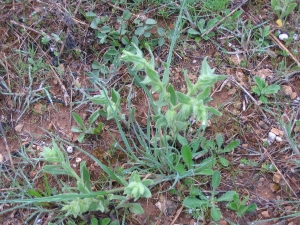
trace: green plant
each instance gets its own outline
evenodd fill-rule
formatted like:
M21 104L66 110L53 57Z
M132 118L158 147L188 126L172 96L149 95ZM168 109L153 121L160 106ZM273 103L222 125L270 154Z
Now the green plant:
M28 204L33 203L38 203L53 202L60 203L62 206L61 210L63 211L65 217L71 215L75 217L80 216L84 213L90 211L96 211L107 212L110 205L114 205L116 209L125 208L136 214L142 214L143 210L139 203L129 202L133 197L135 201L143 197L147 198L151 197L151 193L147 186L152 185L154 181L147 179L141 180L138 173L136 171L132 172L128 182L122 177L116 175L107 167L94 157L87 153L90 157L94 159L98 164L109 176L112 179L119 183L122 187L114 188L109 188L109 190L95 191L92 190L92 185L89 171L86 166L86 162L80 162L80 172L79 176L71 166L68 157L63 153L54 141L52 148L48 147L44 147L41 160L46 161L47 165L44 165L42 169L46 173L54 175L66 175L76 180L76 186L72 187L64 184L63 194L42 197L34 192L37 198L31 199L10 199L9 202L20 202ZM119 195L116 193L123 193L123 195ZM7 202L5 200L0 202L1 203Z
M242 200L240 199L238 194L237 193L233 195L233 201L228 203L226 206L227 208L236 212L237 212L237 216L241 217L245 215L247 213L255 211L257 207L256 204L245 205L247 204L245 203L249 200L249 196L247 196Z
M271 94L275 94L276 93L280 90L280 86L275 84L269 85L264 81L265 80L256 76L254 76L254 80L256 84L253 88L252 86L252 91L259 96L260 101L265 104L268 102L266 97Z
M197 30L193 28L190 28L187 33L193 36L194 36L196 41L200 41L200 36L212 27L222 18L221 16L217 16L216 18L211 19L206 22L206 20L202 18L198 21L196 25L197 25ZM215 33L212 31L203 37L204 40L209 40L210 38L215 36Z
M279 19L283 19L287 17L295 8L297 5L294 0L271 0L271 4L272 8L276 13Z
M205 152L212 151L212 152L215 157L221 164L221 165L226 167L229 165L229 161L224 157L223 158L222 154L228 153L232 151L240 144L239 140L235 140L230 142L228 145L224 146L224 140L221 134L219 132L216 136L216 137L215 141L211 140L205 140L207 139L203 138L201 145Z
M203 60L201 72L200 76L195 84L193 84L185 73L184 75L188 90L186 94L175 90L172 84L169 83L169 75L164 75L163 79L161 80L155 68L155 64L154 57L148 45L145 45L151 56L151 61L144 59L142 51L138 47L133 44L136 49L136 54L124 50L121 59L128 63L133 63L132 72L136 73L139 71L145 71L146 75L143 81L139 83L150 86L152 91L159 94L159 100L154 102L154 105L156 109L154 118L155 122L155 127L158 129L165 128L169 128L170 130L168 138L172 140L178 137L180 131L185 131L189 123L188 120L191 116L197 121L201 121L202 125L206 126L208 119L208 112L217 115L222 115L219 111L212 107L206 106L207 103L212 99L209 97L211 88L215 82L225 79L226 76L218 75L214 74L214 69L210 68L207 62L207 57ZM166 107L166 110L161 110Z
M234 191L229 191L223 194L221 197L217 198L216 196L218 193L216 190L217 188L220 184L221 180L221 176L219 171L215 171L212 176L212 187L213 189L210 196L206 196L200 189L196 188L191 191L189 196L185 198L182 204L191 211L196 216L198 212L198 220L200 219L204 220L205 219L205 215L210 209L210 217L215 221L216 221L220 220L221 216L221 212L218 206L217 207L217 203L222 202L228 202L232 201L234 196L238 194Z
M72 132L81 133L77 138L79 143L81 143L83 142L86 135L88 134L99 135L101 132L102 131L103 123L101 122L95 127L94 128L94 124L97 119L100 115L100 110L97 110L90 116L89 121L87 126L85 126L83 121L82 119L77 113L73 112L72 114L74 119L77 123L80 126L78 127L74 127L74 126L71 128Z

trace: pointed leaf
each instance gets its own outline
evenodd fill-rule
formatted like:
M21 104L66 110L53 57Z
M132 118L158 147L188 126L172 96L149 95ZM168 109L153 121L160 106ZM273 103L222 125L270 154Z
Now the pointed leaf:
M220 184L221 180L221 175L219 171L215 171L213 175L212 176L212 186L215 190Z
M170 94L170 99L171 103L175 106L177 103L177 98L176 93L172 84L169 84L167 90Z
M231 141L224 149L223 151L222 149L222 153L229 152L231 152L235 148L239 146L240 142L239 140L234 140L236 141Z
M182 147L181 151L182 157L188 168L189 169L191 169L191 167L193 163L192 157L192 153L190 147L187 145L186 145Z
M81 118L77 113L73 112L72 113L73 117L76 122L77 122L80 127L80 128L84 129L85 127L83 122Z
M227 192L221 196L221 197L217 199L217 202L222 202L226 201L228 202L233 201L233 196L238 194L237 193L236 191L229 191Z
M81 180L82 178L85 185L85 186L91 193L91 188L90 175L89 171L86 166L86 162L85 161L83 162L80 163L80 168Z
M211 210L211 219L212 217L214 221L219 221L221 217L221 213L219 208L214 205L213 206Z

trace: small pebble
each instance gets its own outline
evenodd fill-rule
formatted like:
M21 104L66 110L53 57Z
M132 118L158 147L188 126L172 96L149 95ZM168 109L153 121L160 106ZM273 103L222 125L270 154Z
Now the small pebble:
M68 153L72 153L73 151L73 147L72 146L68 146L66 150Z
M277 37L281 40L285 40L289 38L289 35L285 33L282 33Z
M76 159L76 163L78 163L82 161L82 159L78 157Z
M18 125L14 127L16 128L14 128L16 132L19 132L17 133L21 132L24 126L24 124L18 124Z
M192 62L193 64L197 63L197 60L193 60Z
M276 136L275 140L278 142L282 142L282 138L278 136Z
M299 34L295 33L293 36L293 39L296 41L300 40L299 39Z
M76 165L75 163L71 165L75 168L77 167L77 164Z
M272 143L273 143L276 137L276 134L272 133L274 132L269 132L268 137L269 142Z
M4 158L2 154L0 154L0 162L1 164L4 160Z

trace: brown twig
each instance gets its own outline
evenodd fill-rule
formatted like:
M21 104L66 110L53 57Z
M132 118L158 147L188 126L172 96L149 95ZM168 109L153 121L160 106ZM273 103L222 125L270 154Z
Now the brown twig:
M63 93L63 95L65 106L67 106L68 105L70 101L70 97L64 85L61 80L57 74L57 73L53 67L49 64L49 66L53 73L55 77L58 82Z
M0 124L0 131L2 135L4 141L5 147L6 150L10 161L11 166L13 170L14 172L15 170L15 169L11 155L9 147L7 143L7 141L4 129L3 128L1 121Z
M229 14L224 17L219 21L212 27L204 32L201 36L202 37L206 35L210 32L220 24L226 19L232 15L232 14L236 12L237 8L238 9L245 4L248 0L245 0L243 1L232 10Z
M173 225L175 223L182 211L184 206L181 206L180 209L178 209L175 216L173 220L170 224L171 225Z

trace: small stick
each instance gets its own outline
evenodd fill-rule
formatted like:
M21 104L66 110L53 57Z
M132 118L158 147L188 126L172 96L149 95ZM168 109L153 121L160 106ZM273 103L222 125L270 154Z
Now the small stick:
M237 5L235 9L232 10L229 14L224 17L219 21L212 27L203 33L201 36L202 37L206 35L219 25L221 23L230 16L238 10L236 9L238 9L245 4L248 0L246 0L242 1L239 5Z
M181 213L183 209L184 206L181 206L180 209L178 209L175 216L173 220L173 221L169 224L172 225L174 224Z
M5 148L7 152L10 162L10 163L12 167L13 171L15 171L15 169L11 155L9 147L7 143L7 141L4 129L3 130L2 122L0 122L0 131L4 140Z
M65 106L67 106L70 101L70 96L69 96L67 91L64 85L57 74L57 73L51 65L50 63L49 66L53 73L55 77L58 82L63 93L63 95Z

